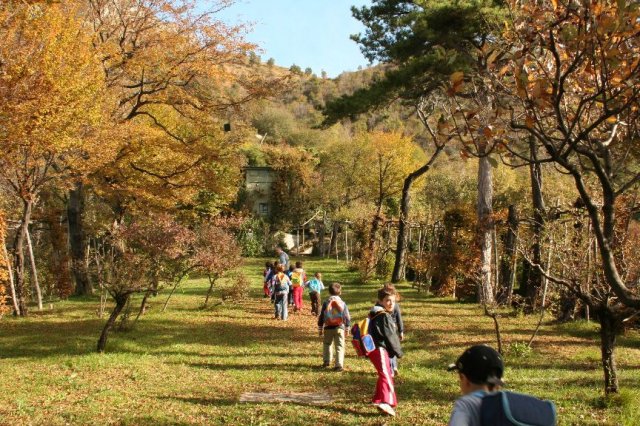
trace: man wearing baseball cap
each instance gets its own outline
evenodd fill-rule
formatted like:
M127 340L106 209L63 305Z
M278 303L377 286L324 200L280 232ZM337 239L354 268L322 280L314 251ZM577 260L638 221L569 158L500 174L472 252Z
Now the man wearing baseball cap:
M483 397L488 393L497 390L505 384L502 380L504 368L502 358L498 352L486 345L475 345L465 350L455 363L449 366L448 371L457 370L459 377L462 397L456 400L449 422L449 426L480 426L480 411Z

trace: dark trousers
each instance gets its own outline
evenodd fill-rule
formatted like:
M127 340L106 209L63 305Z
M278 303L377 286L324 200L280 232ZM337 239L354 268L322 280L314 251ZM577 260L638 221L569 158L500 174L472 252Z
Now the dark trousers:
M321 302L321 297L319 292L310 292L309 295L310 295L311 303L311 311L313 315L319 315L319 309Z

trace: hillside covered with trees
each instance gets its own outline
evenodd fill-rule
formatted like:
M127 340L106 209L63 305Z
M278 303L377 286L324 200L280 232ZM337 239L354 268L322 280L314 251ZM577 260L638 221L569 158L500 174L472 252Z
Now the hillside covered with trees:
M283 67L244 39L245 26L231 26L216 18L225 1L203 11L192 2L167 0L8 1L0 3L0 232L0 366L18 356L20 341L9 334L34 332L42 340L55 331L58 308L92 320L92 347L98 353L123 350L129 332L166 320L180 323L192 291L202 296L199 315L216 312L230 302L255 314L263 279L245 266L274 255L275 246L285 247L291 256L325 267L334 261L364 316L365 291L390 281L410 295L412 315L427 319L429 310L451 302L467 315L467 324L484 324L480 342L489 343L520 367L526 357L551 356L548 336L594 347L597 354L575 361L599 370L581 390L601 411L596 424L638 420L637 387L640 296L640 132L640 7L634 2L397 1L377 0L352 12L366 30L352 37L374 66L331 78L302 64ZM259 194L247 184L247 170L262 170L271 178ZM578 425L576 403L557 401ZM430 338L430 329L416 323L415 340ZM256 193L268 201L268 211L255 211ZM24 421L11 402L0 412ZM422 375L426 359L421 354L412 365ZM615 359L619 345L630 359ZM352 412L346 423L365 421ZM433 412L433 425L446 417ZM183 313L170 313L174 302Z

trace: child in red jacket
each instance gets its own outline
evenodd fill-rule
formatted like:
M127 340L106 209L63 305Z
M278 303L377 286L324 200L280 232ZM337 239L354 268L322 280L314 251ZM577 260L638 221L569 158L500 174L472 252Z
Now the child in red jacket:
M393 371L391 365L390 358L395 357L401 358L403 354L397 330L396 324L391 315L394 311L396 300L396 291L392 288L383 288L378 291L377 303L371 310L369 314L370 322L368 332L375 344L375 349L368 356L378 373L378 379L374 396L372 402L381 412L394 417L397 404L397 400L394 385Z

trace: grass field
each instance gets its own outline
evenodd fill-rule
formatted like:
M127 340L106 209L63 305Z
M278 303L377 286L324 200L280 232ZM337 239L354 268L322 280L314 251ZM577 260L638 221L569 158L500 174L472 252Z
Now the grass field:
M0 320L0 424L35 424L44 425L91 424L153 425L164 424L296 425L303 424L387 424L409 425L446 423L454 400L458 395L457 376L444 370L469 344L494 343L493 324L476 305L428 297L407 286L399 286L403 297L401 304L407 330L400 376L396 383L400 403L396 419L382 418L369 403L377 376L367 360L357 359L349 346L344 373L320 370L321 344L306 293L304 314L292 314L288 322L274 321L272 305L261 297L261 268L264 259L248 259L243 269L253 282L250 298L240 303L225 302L202 309L207 280L191 280L178 291L163 314L160 309L166 295L160 294L133 330L111 334L105 355L95 354L95 346L105 319L97 318L98 299L75 299L56 303L26 319L4 318ZM533 317L511 316L501 320L503 337L508 347L505 377L511 389L556 401L561 425L578 424L640 425L640 335L633 331L620 338L617 353L621 394L614 398L603 398L597 325L585 322L567 325L544 325L530 352L522 349L538 319ZM325 284L338 280L345 286L343 296L355 320L363 318L373 302L377 284L359 285L354 274L333 260L307 260L306 271L323 271ZM334 401L323 405L291 403L238 403L243 392L321 392L328 392Z

